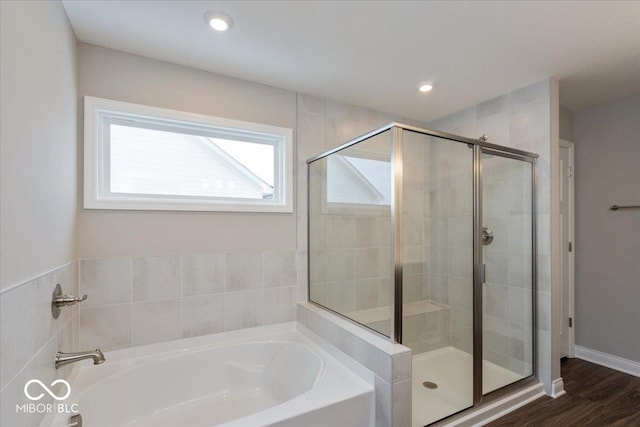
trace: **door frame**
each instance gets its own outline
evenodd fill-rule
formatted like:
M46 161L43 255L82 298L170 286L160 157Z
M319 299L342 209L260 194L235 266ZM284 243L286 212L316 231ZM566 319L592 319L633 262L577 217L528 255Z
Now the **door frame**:
M525 383L538 377L538 357L537 350L538 346L537 331L538 318L537 305L537 268L538 264L537 245L537 217L538 201L537 192L538 184L537 157L505 151L492 147L474 146L474 176L473 249L474 262L473 285L473 364L473 398L475 408L485 402L493 396L500 395L502 390L519 383ZM499 389L483 394L483 345L484 341L483 320L484 313L483 304L483 287L486 277L481 231L483 226L483 185L484 175L483 166L484 162L482 154L486 154L528 163L531 168L531 289L531 320L532 374Z
M568 332L567 341L567 357L571 358L575 357L575 330L576 326L575 311L575 250L576 246L575 241L575 144L570 141L560 139L559 143L560 147L568 150L569 169L570 173L568 177L565 177L562 170L560 172L561 180L568 178L568 212L566 213L568 217L568 241L571 242L572 247L568 255L568 266L563 265L562 261L563 257L560 260L560 272L562 277L564 269L568 267L568 312L562 322L566 321L566 317L572 318L572 326L567 328ZM563 251L568 249L565 242L562 241L563 237L559 232L560 247ZM564 300L561 308L564 312ZM564 289L562 289L561 296L564 295ZM562 180L560 183L562 187Z

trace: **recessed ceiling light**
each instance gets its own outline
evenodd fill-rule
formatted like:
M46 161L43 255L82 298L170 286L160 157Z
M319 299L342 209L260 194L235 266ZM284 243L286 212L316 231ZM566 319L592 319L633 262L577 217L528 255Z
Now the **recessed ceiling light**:
M222 32L226 31L233 26L233 19L228 15L222 12L216 12L208 11L204 16L205 22L213 29L217 31Z
M421 84L418 89L420 90L418 91L425 93L423 92L428 92L432 90L433 88L434 87L430 84Z

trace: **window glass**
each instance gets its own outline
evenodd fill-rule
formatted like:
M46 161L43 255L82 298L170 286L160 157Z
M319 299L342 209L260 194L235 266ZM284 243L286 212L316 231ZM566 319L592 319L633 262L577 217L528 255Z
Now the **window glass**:
M206 210L272 212L292 212L292 129L199 115L89 97L85 97L85 208L97 209Z
M391 202L391 180L389 179L391 172L390 162L376 159L341 155L328 156L327 165L327 203L385 205L389 206Z

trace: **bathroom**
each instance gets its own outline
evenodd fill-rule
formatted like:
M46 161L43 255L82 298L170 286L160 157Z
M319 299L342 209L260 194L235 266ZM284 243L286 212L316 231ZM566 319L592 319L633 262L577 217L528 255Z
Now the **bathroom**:
M544 396L561 403L572 396L564 377L566 361L584 360L638 377L640 372L638 256L638 212L624 207L640 204L639 142L640 88L640 5L636 2L510 3L368 2L164 2L2 1L1 5L2 131L1 270L1 426L67 425L79 413L87 425L318 425L388 426L484 425ZM248 203L212 197L122 199L103 197L105 139L104 125L152 131L187 122L210 127L231 140L271 147L271 177L239 166L232 170L261 194ZM88 352L88 360L76 360L56 366L57 353ZM55 286L82 301L51 305ZM211 30L208 11L228 20L225 33ZM556 45L523 22L561 34ZM385 17L406 25L406 32L381 28ZM433 60L412 57L417 46L429 46ZM143 117L149 126L126 126L129 116ZM563 211L566 191L576 195L569 214ZM228 160L230 151L220 141L212 149ZM629 426L639 419L637 411L620 415ZM460 40L446 22L460 22ZM197 126L184 135L201 138ZM188 176L195 163L177 171ZM552 16L577 16L559 23ZM457 356L463 365L446 368ZM575 251L565 251L565 242L575 243Z

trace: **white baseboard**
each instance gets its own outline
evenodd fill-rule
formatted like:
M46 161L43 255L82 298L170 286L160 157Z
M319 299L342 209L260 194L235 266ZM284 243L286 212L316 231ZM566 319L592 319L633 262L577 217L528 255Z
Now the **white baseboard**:
M601 352L576 345L575 348L575 357L594 363L613 369L638 377L640 377L640 363Z
M552 381L552 391L550 397L554 398L554 399L566 394L566 392L564 389L564 383L562 378L558 378Z

